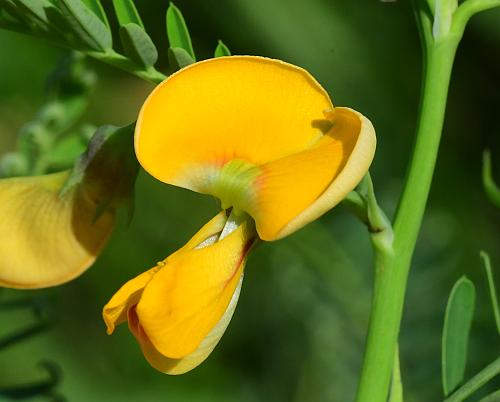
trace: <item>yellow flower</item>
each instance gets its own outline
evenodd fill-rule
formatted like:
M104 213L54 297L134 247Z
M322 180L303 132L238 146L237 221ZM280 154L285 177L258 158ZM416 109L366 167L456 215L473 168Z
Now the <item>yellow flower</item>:
M234 221L226 219L226 212L221 212L208 223L182 248L149 270L128 282L116 293L104 308L103 316L108 328L108 334L112 333L116 325L128 320L130 329L139 342L144 355L151 365L160 371L171 374L181 374L200 364L211 353L227 327L234 311L240 291L246 257L256 238L251 222L244 220L237 226Z
M15 288L39 288L61 284L75 278L91 266L112 232L114 224L114 213L106 211L96 219L96 205L95 194L86 186L75 186L63 195L61 191L71 172L64 172L40 176L0 179L0 205L2 205L2 217L0 221L0 286Z
M159 370L171 374L183 373L200 364L214 348L228 324L237 300L245 257L255 237L269 241L287 236L320 216L340 202L360 181L366 173L374 156L376 141L374 130L369 120L352 109L333 106L326 92L308 72L300 68L277 60L248 56L233 56L207 60L191 65L174 74L155 89L142 106L135 133L135 151L140 164L154 177L164 182L214 196L220 200L222 209L233 212L227 223L223 212L207 224L189 243L158 266L127 283L104 308L104 318L111 333L115 325L128 319L130 327L150 364ZM224 225L232 228L233 232L224 238Z
M106 243L114 228L116 209L122 205L131 210L133 199L133 191L138 165L133 153L133 126L121 128L103 125L96 133L89 144L87 151L77 160L72 170L46 175L0 179L0 286L15 288L41 288L65 283L78 276L91 266Z

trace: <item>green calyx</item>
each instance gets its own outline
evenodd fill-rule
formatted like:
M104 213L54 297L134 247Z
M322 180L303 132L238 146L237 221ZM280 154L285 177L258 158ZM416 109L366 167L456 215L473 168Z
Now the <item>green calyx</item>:
M70 175L61 192L62 196L73 187L78 185L89 199L96 205L96 220L105 210L123 207L127 210L130 221L133 213L133 206L135 181L139 169L139 165L135 157L133 145L133 136L135 123L125 127L103 126L98 129L92 138L87 149L76 162Z

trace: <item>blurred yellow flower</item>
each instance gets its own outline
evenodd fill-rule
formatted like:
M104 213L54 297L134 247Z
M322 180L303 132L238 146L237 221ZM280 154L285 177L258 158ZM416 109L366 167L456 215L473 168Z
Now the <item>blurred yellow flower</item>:
M135 131L135 151L140 164L154 177L164 182L214 196L221 201L223 211L205 226L182 248L157 266L130 281L119 290L105 307L103 314L110 334L116 325L127 320L150 364L159 370L171 374L180 374L197 366L209 355L227 327L238 298L246 255L257 238L270 241L287 236L320 216L340 202L364 177L373 159L376 143L375 132L369 120L352 109L333 106L326 92L307 71L281 61L251 56L233 56L212 59L190 65L168 78L153 91L142 107Z
M133 152L133 125L122 128L109 126L99 128L90 142L88 148L76 162L72 170L46 175L0 179L0 203L1 207L0 232L0 286L14 288L40 288L58 285L74 279L92 265L113 231L117 208L123 206L132 211L134 185L139 166Z
M9 178L0 180L0 205L2 205L2 218L0 222L0 286L15 288L39 288L61 284L75 278L91 266L112 232L114 225L114 213L108 210L103 212L96 220L96 195L86 185L73 186L67 193L61 195L61 191L71 172L67 171L60 173L30 177Z

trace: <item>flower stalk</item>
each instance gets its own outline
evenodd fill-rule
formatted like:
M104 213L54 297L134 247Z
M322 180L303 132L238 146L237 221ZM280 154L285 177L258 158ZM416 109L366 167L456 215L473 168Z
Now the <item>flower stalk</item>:
M424 53L424 72L421 103L415 144L404 188L394 222L393 243L391 248L375 246L375 279L370 320L365 350L362 372L357 394L356 402L385 402L388 393L402 314L408 274L414 250L426 205L436 162L444 119L448 90L455 53L462 33L450 31L437 39L433 37L428 13L419 7L424 5L419 4L417 12L421 25Z

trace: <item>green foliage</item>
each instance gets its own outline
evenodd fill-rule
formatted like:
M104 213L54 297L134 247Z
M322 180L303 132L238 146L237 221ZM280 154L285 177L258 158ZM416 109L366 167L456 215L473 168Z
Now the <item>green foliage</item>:
M495 284L489 255L485 252L481 250L480 254L485 272L489 291L491 304L497 329L498 334L500 334L500 310L498 302Z
M174 49L177 48L183 49L194 60L196 60L195 54L193 48L190 35L181 12L171 1L166 14L166 19L167 35L170 47Z
M152 82L161 82L165 77L162 73L158 72L153 66L157 59L157 52L151 39L147 33L130 27L129 23L133 23L144 29L142 21L132 1L117 1L113 4L121 27L122 46L126 56L119 54L113 47L111 29L107 17L99 0L54 0L50 2L46 0L0 0L0 27L41 37L74 50L78 50Z
M460 384L463 381L467 359L468 340L474 312L475 300L475 289L473 283L465 277L461 277L455 284L450 294L446 310L442 340L442 379L444 392L445 396L450 395Z
M385 253L389 254L392 252L393 232L391 223L382 209L379 205L376 198L373 183L369 172L355 190L348 194L343 201L344 205L367 226L371 236L372 243L377 250L381 253Z
M136 63L145 67L152 67L156 62L158 58L158 52L153 42L147 33L140 26L135 23L129 23L120 27L120 36L124 51L127 56Z
M481 399L479 402L496 402L500 401L500 390L497 391Z
M182 48L172 48L172 47L168 49L168 55L169 61L171 68L175 71L194 63L196 61Z
M0 350L4 351L7 348L18 346L35 337L43 333L52 327L55 321L48 300L40 298L24 298L22 299L2 301L0 304L0 313L9 312L15 310L30 310L32 314L34 321L26 326L0 338ZM42 395L47 396L56 397L55 388L60 384L62 377L61 368L54 362L45 360L38 363L39 367L45 370L47 374L44 379L13 385L6 385L5 382L0 380L0 397L8 398L14 400L29 398Z
M25 384L12 386L0 387L0 396L6 397L9 400L21 400L41 396L47 397L54 402L66 400L58 396L55 389L61 381L62 377L62 373L60 368L56 363L49 361L43 361L38 364L46 372L45 379L35 380Z
M84 42L92 50L101 51L105 51L112 48L112 38L111 33L106 25L101 21L97 15L93 12L79 0L56 0L57 4L68 22L78 38Z
M463 402L471 395L481 387L490 381L491 379L500 374L500 357L499 357L488 365L450 396L443 402Z
M228 47L220 40L219 40L216 48L214 53L214 57L218 57L229 56L231 55L231 53Z
M125 208L130 222L132 218L134 209L134 199L135 181L140 167L135 157L133 143L135 123L125 127L116 127L110 125L99 127L91 139L85 152L76 160L71 174L60 193L63 194L73 187L84 182L88 188L92 188L99 197L96 201L97 205L95 220L99 218L103 212L109 209Z
M46 101L32 121L24 125L21 129L17 143L17 149L13 152L4 156L0 160L0 177L20 176L42 174L68 168L72 165L76 157L85 149L88 139L88 127L77 124L88 106L89 98L97 81L94 72L88 69L82 56L77 54L72 54L63 59L47 80Z
M399 345L394 356L394 362L391 381L391 386L390 393L389 402L403 402L403 386L401 376L400 362L399 353Z
M110 27L108 19L100 0L82 0L84 4L98 16L102 22L106 25L109 30L111 28Z
M500 209L500 189L495 182L492 175L492 170L491 153L489 150L485 150L483 154L482 177L483 184L486 194L491 202Z
M124 26L130 23L134 23L144 29L144 25L138 12L133 1L131 0L113 0L113 4L115 11L117 17L120 25Z

